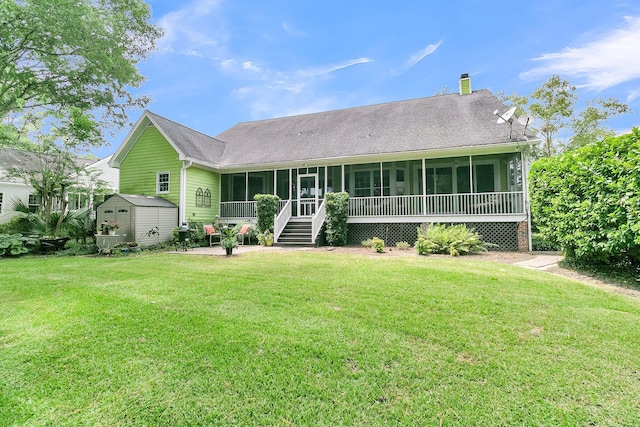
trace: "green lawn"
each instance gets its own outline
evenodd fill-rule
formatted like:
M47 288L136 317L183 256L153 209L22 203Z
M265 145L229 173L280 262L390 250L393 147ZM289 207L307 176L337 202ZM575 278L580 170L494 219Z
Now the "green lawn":
M207 257L164 254L109 258L30 258L0 261L0 425L104 425L292 425L335 426L423 425L480 426L549 425L594 426L640 425L640 302L541 272L466 259L415 257L386 257L282 251L230 257Z

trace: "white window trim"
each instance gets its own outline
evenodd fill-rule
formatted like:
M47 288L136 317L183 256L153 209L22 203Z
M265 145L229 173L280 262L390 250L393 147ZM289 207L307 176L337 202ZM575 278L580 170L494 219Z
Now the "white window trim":
M170 171L160 171L156 173L156 194L166 194L170 193ZM167 181L167 190L165 191L160 191L160 176L166 174L168 178Z

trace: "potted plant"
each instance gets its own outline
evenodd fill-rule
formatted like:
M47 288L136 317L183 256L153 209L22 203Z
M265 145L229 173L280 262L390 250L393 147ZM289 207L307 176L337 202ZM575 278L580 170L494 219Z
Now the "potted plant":
M274 236L271 232L271 231L268 230L263 233L258 234L258 240L260 245L267 246L272 246L274 242Z
M238 245L238 236L236 228L224 226L222 230L221 245L225 250L227 257L231 255L234 247L235 249Z
M117 230L120 226L119 222L118 222L114 220L109 220L102 223L102 227L103 233L105 229L107 231L109 235L115 235Z

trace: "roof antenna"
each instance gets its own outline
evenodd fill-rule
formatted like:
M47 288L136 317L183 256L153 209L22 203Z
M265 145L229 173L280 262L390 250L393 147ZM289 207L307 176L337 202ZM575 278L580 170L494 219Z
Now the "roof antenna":
M499 110L495 110L493 114L497 116L498 116L497 122L498 124L503 123L508 123L510 131L509 138L511 141L512 137L512 132L513 116L515 113L517 109L517 107L513 107L501 115L500 113L499 115Z

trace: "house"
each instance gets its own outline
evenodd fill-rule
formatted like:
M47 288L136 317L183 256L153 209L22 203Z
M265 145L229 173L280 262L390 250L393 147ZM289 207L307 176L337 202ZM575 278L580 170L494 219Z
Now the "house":
M215 218L232 223L255 220L254 194L277 194L282 201L275 228L276 242L286 240L288 228L303 226L306 243L314 242L324 219L323 197L326 192L345 191L349 193L348 241L353 245L376 235L390 244L400 241L415 242L417 227L424 223L468 223L485 238L506 250L528 250L530 246L526 174L527 149L540 141L527 133L525 128L512 118L505 121L495 116L506 108L489 90L472 91L469 76L461 75L459 93L296 116L240 123L213 138L148 111L144 112L111 160L109 165L120 169L120 193L161 196L179 206L179 221L212 222Z
M10 173L13 169L40 171L46 164L46 157L40 156L28 151L8 148L0 148L0 224L6 223L18 213L13 209L14 202L19 200L29 207L32 212L36 211L40 203L40 199L33 187L23 179L14 176ZM69 210L74 210L91 206L95 193L99 188L101 193L112 193L117 191L119 185L118 181L119 171L107 165L109 158L96 161L88 159L78 158L74 161L77 166L84 167L88 172L87 176L77 176L75 188L68 193Z

